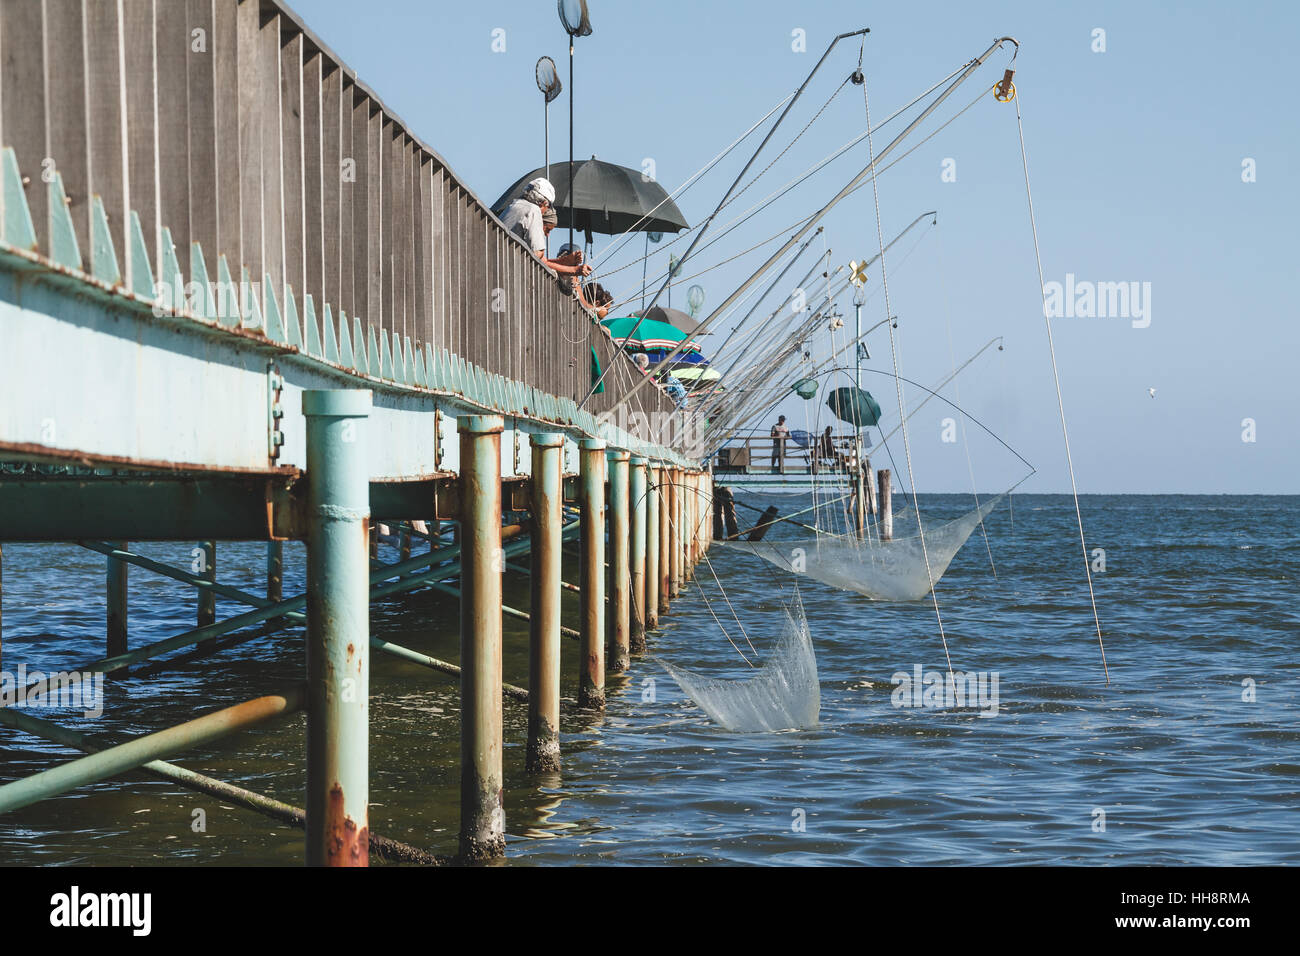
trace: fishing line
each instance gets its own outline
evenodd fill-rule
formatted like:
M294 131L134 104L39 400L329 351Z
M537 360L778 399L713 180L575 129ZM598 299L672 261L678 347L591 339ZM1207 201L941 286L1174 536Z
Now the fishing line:
M795 94L789 93L774 105L769 111L738 138L690 177L678 190L669 195L623 233L609 243L613 248L607 247L599 253L593 253L593 261L598 263L611 256L622 248L644 222L667 201L673 201L684 194L689 188L746 139L790 99ZM682 235L692 230L687 228ZM646 260L651 256L645 255Z
M953 340L951 322L951 304L945 272L942 259L942 241L935 239L939 249L939 267L940 283L943 291L945 323L950 351L950 362L955 366L955 350ZM961 440L967 462L977 514L979 513L980 505L979 497L966 429L966 419L964 413L961 417ZM980 520L980 527L995 582L997 579L997 572L984 520L981 513ZM958 402L960 402L960 385L954 381L954 388Z
M964 69L966 65L961 66L927 90L917 96L909 102L898 109L879 125L878 130L884 128L927 96L949 81ZM697 179L710 168L725 156L764 122L782 105L790 99L793 93L788 95L774 106L766 115L739 139L698 172L693 179ZM856 145L860 143L865 134L859 134L822 162L804 174L804 178L813 174L824 164L833 160ZM668 242L643 258L649 258L665 251L672 245L704 224L700 223L681 232ZM610 275L633 265L642 260L635 260L605 275ZM692 182L688 181L687 186L683 186L674 196L681 195ZM603 260L609 257L612 253L602 253L599 258ZM752 208L761 208L761 206Z
M1027 156L1020 105L1020 96L1015 96L1016 115L1025 181L1026 194L1038 273L1040 294L1043 298L1043 311L1056 390L1073 498L1090 598L1107 686L1109 683L1109 675L1092 577L1072 458L1049 311L1046 303L1045 282L1027 163Z
M868 135L863 132L798 176L764 198L724 226L720 232L701 247L699 253L704 251L775 201L787 194L862 141ZM892 168L976 105L983 97L985 90L964 107L916 144L882 167L873 176ZM959 69L914 99L876 127L873 132L882 130L890 122L961 71ZM745 251L742 255L755 251L784 234L805 224L813 216L809 215L799 220ZM664 253L668 248L704 223L682 232L650 253L650 257ZM637 264L642 259L636 259L602 274L607 278ZM720 263L687 278L695 278L724 263ZM863 182L847 195L866 187L868 182ZM632 299L626 299L621 305Z
M913 507L932 600L948 666L949 675L952 680L952 663L948 647L924 534L919 503L915 495L915 484L902 383L899 377L897 348L894 325L891 320L888 326L894 375L903 436L905 456L908 468L909 484L913 490ZM880 259L882 282L882 291L887 319L893 315L890 305L883 234L876 177L872 176L872 186ZM874 148L870 131L871 127L867 86L863 83L865 120L868 136L869 161L874 160Z

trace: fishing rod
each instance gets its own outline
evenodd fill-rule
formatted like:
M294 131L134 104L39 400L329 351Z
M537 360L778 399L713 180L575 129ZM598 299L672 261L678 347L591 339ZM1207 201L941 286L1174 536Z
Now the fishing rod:
M710 225L747 174L760 153L766 146L837 44L844 39L869 33L869 27L838 35L832 41L742 169L725 193L712 214L703 222L679 262L679 266L688 260ZM672 282L673 274L670 268L663 283L638 321L618 348L619 353L625 351L627 342L634 334ZM592 385L588 393L578 405L580 411L603 382L608 370L607 368ZM649 378L648 376L633 385L632 392L636 392ZM762 271L766 270L780 256L772 258ZM788 251L793 242L782 248L781 255ZM734 297L723 305L728 306L734 301ZM720 312L719 308L710 318L716 317ZM675 351L671 358L681 351Z
M806 235L809 230L871 174L888 155L944 102L997 50L1006 42L1015 42L1011 37L1003 37L995 40L983 54L971 61L958 77L950 84L897 136L869 161L867 165L799 230L697 328L696 334L702 335L720 315L764 273ZM638 381L621 401L628 399L647 384L648 376ZM682 352L684 343L679 343L664 361L670 361ZM593 385L588 397L593 394L597 386Z
M791 303L795 293L793 292L781 303L761 325L750 334L750 341L738 350L736 356L726 370L719 377L716 384L718 388L726 381L753 343L784 310L787 304ZM781 345L787 328L801 313L795 312L773 335L775 345L766 349L762 354L766 356ZM702 403L691 418L701 417L707 409L715 409L721 399L715 399L712 404ZM796 290L803 288L822 263L819 262L804 276ZM744 375L748 375L759 363L745 370ZM830 280L828 276L827 283L828 288ZM721 357L720 353L714 361ZM733 334L739 329L738 325Z
M927 397L907 414L904 420L908 421L925 406L931 398L937 396L938 392L969 366L994 344L1002 342L1002 336L993 338L949 374L932 389L903 377L904 381L927 392ZM942 396L938 396L962 414L974 421L1024 463L1032 469L1032 465L1010 446L958 405ZM756 413L736 422L733 434L756 417L768 411L768 407L760 407ZM803 377L810 378L819 378L830 375L839 370L837 366L822 372L817 372ZM883 446L902 426L902 422L880 440ZM867 368L868 372L876 374L889 374L879 370ZM730 439L728 435L722 442Z
M823 231L824 227L819 227L802 245L765 291L754 302L747 313L736 324L727 337L717 349L715 354L722 354L738 332L752 316L757 308L776 287L814 241ZM816 263L805 277L805 281L818 268ZM785 303L777 309L778 313Z
M828 312L828 308L834 305L828 291L827 301L818 309L792 334L785 340L778 338L774 344L759 355L752 366L743 375L739 386L730 392L720 395L707 410L715 413L721 408L735 406L736 410L732 414L732 419L743 412L737 402L749 382L760 375L763 380L775 378L780 379L789 360L801 356L805 342ZM706 431L717 431L725 425L731 425L731 420L720 418L706 426ZM828 288L831 283L828 275ZM770 389L776 391L780 386ZM727 398L733 398L729 404Z
M894 239L874 256L859 267L860 271L863 272L869 268L915 227L919 223L927 217L934 217L931 222L932 226L937 224L937 211L932 210L923 213L918 216L901 231L897 235ZM718 378L717 383L719 386L727 380L728 376L735 368L741 357L746 353L742 350L724 373ZM793 291L784 303L783 302L764 325L757 332L754 337L755 338L765 330L767 326L794 296ZM875 324L867 333L860 333L853 341L852 345L861 340L862 336L879 327L884 322ZM804 278L800 285L801 288L812 274L811 270ZM730 336L719 350L719 354L730 340ZM828 294L827 296L828 302L834 298ZM703 413L703 409L696 413L696 417ZM783 332L785 327L788 327L788 321L781 331ZM828 276L828 289L830 282L830 276ZM822 231L819 227L818 234ZM842 286L839 291L844 291ZM732 334L734 337L735 329ZM829 257L829 250L827 254ZM779 335L783 333L776 333Z

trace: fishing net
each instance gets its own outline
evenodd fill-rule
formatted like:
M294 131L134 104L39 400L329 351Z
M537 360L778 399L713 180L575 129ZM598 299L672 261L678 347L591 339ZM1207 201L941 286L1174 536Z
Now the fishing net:
M816 659L802 605L796 597L793 613L786 608L784 630L779 642L764 664L750 677L742 679L712 678L664 663L665 667L681 688L715 723L732 732L764 732L815 728L819 723L820 693Z
M741 541L720 541L714 543L754 554L787 571L806 575L834 587L855 591L875 600L890 601L912 601L924 598L931 590L931 578L937 583L968 538L1005 495L999 495L962 517L927 531L924 536L925 548L923 552L920 536L881 541L823 536L813 539L753 542ZM926 554L929 558L930 574L926 569Z

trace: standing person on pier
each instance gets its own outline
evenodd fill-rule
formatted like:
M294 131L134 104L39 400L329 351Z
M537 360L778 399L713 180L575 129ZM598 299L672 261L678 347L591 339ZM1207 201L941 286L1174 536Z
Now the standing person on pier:
M785 442L789 434L789 428L785 425L786 417L782 414L771 430L772 446L771 471L784 474Z

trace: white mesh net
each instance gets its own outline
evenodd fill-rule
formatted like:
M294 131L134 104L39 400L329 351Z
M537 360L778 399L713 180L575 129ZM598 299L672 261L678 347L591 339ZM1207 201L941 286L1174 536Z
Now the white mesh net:
M920 535L886 541L826 536L810 539L753 542L741 541L719 541L714 543L757 555L790 572L804 574L835 587L855 591L875 600L908 601L923 599L931 590L931 578L937 583L968 538L1005 495L999 495L962 517L925 532L923 553ZM930 573L926 569L926 553L929 559Z
M725 729L736 732L764 732L815 728L818 724L820 709L820 692L816 659L802 605L796 597L793 610L785 609L785 625L781 639L763 665L747 678L726 679L712 678L664 663L665 667L681 688L710 718Z

